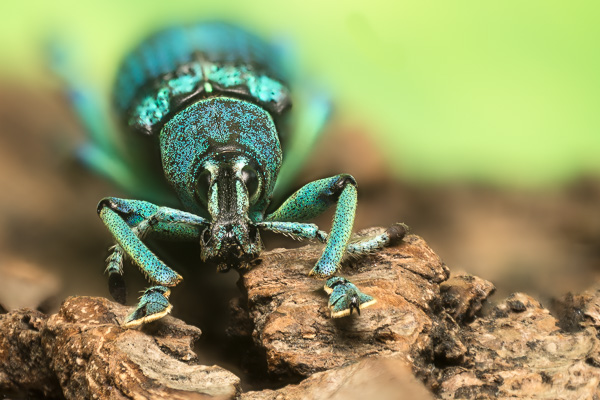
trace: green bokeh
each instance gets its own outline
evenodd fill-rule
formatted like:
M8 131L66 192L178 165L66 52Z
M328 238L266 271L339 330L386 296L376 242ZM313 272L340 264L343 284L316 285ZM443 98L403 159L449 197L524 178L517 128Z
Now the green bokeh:
M4 17L0 29L0 78L30 85L52 85L42 60L41 44L51 34L65 38L82 55L77 61L99 88L109 88L121 56L154 27L207 18L224 18L240 22L270 37L285 35L296 43L300 68L306 69L329 85L346 121L369 126L379 147L398 176L416 180L465 179L513 185L541 185L558 183L585 174L600 172L600 23L599 2L505 1L360 1L328 2L311 0L299 1L180 2L122 1L95 2L57 1L2 2L0 9Z

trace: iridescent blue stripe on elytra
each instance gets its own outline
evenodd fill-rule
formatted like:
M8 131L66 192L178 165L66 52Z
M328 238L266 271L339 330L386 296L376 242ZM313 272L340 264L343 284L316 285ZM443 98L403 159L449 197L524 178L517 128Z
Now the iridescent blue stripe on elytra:
M138 129L149 132L169 113L177 102L175 96L187 100L192 92L203 98L205 87L210 93L221 92L225 95L244 95L255 99L257 103L272 112L279 113L289 105L289 92L282 82L285 78L278 53L273 47L246 31L223 23L207 23L184 28L179 27L160 32L144 42L127 57L117 76L115 94L116 107L124 114L128 123ZM206 82L215 84L214 92Z
M219 85L222 89L237 88L236 92L245 92L259 103L269 103L282 104L288 101L289 93L286 87L281 83L265 75L259 75L254 71L244 66L226 65L220 65L212 63L193 62L188 65L188 72L169 80L165 78L151 94L141 99L130 115L129 125L149 131L157 124L172 110L172 100L174 96L184 96L194 92L203 93L206 89L205 82ZM227 94L228 90L222 90L223 94ZM206 75L201 75L204 70Z
M189 72L188 74L182 75L172 79L167 82L168 87L173 95L179 95L183 94L190 93L194 90L202 79L203 75L201 66L196 63L190 65Z

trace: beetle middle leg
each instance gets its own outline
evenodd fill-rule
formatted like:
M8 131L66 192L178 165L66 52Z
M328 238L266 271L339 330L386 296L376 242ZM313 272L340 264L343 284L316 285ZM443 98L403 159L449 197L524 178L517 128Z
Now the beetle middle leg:
M266 217L265 222L302 222L318 216L335 203L337 204L332 226L322 255L309 274L319 278L328 278L338 270L340 262L344 254L352 232L357 200L356 180L350 175L344 174L307 183L284 202L281 207Z
M84 129L86 135L89 140L77 149L77 157L88 167L122 187L132 191L138 192L145 189L140 184L140 179L136 176L128 163L118 140L117 127L107 116L110 109L109 105L102 101L100 94L89 85L89 80L82 76L66 46L58 41L53 40L48 43L47 50L48 63L53 73L62 81L62 85L70 103Z
M141 240L150 232L159 237L180 240L198 240L202 228L208 223L204 218L182 211L166 207L160 207L149 202L114 198L105 198L98 204L98 214L113 236L117 243L108 259L109 285L111 292L116 300L124 300L124 285L118 279L122 274L122 262L124 254L128 255L140 268L147 278L158 285L147 289L137 306L135 311L128 316L125 322L125 327L133 327L162 317L170 311L171 307L168 301L169 292L168 287L173 287L182 280L181 276L163 263Z

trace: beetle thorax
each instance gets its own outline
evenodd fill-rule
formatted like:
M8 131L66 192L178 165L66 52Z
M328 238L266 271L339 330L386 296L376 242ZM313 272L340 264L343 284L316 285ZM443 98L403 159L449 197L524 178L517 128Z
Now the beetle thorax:
M243 100L224 97L216 97L199 101L176 114L163 128L160 134L160 148L164 173L167 179L176 192L184 207L189 211L204 215L208 212L207 205L199 199L197 191L199 180L209 164L233 166L237 157L241 157L255 170L262 184L255 202L250 201L250 212L266 207L273 191L282 160L282 152L276 127L269 113L257 105Z
M275 125L269 113L252 103L242 100L223 97L216 97L197 102L175 115L163 128L160 135L160 149L165 176L176 192L183 205L187 210L210 218L211 223L201 234L201 259L216 263L220 270L226 270L233 266L243 265L256 257L263 247L253 219L264 212L270 200L282 159L281 147Z

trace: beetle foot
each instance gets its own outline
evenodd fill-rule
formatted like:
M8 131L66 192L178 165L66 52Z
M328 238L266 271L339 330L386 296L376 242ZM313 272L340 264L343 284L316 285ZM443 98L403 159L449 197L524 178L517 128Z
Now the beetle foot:
M372 297L361 292L353 283L342 277L335 276L327 280L324 289L329 296L329 306L331 310L331 318L337 318L352 315L353 310L355 310L359 316L361 310L376 303L376 300Z
M124 322L123 327L128 328L134 328L146 323L162 318L170 312L172 307L168 300L171 291L167 288L162 286L154 286L145 290L136 308L132 313L128 315Z

